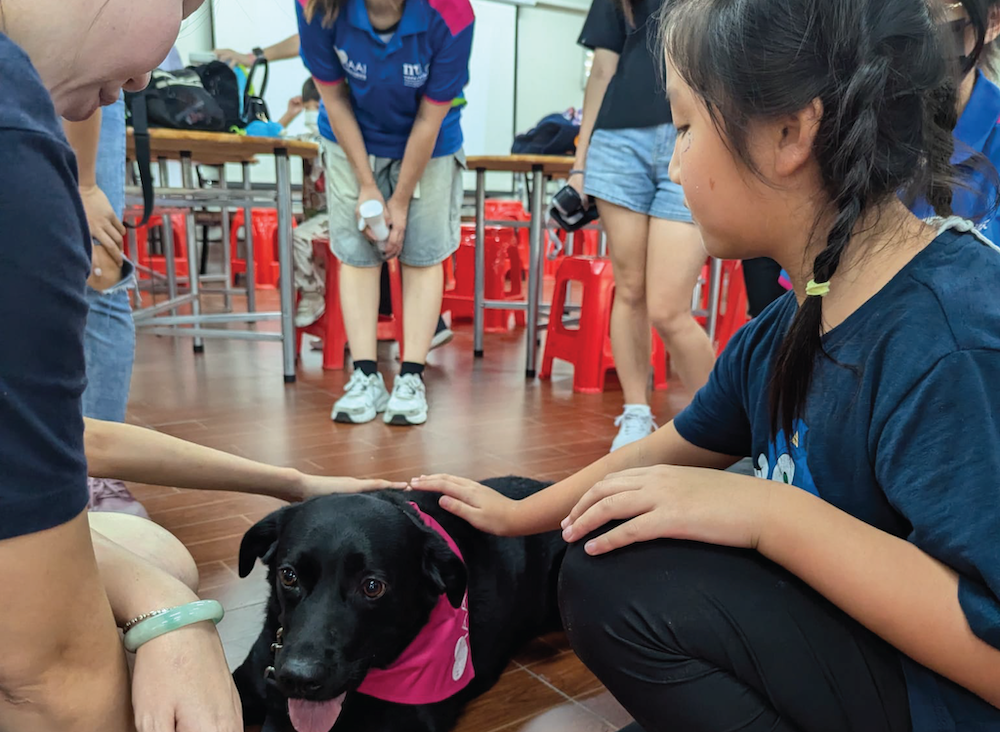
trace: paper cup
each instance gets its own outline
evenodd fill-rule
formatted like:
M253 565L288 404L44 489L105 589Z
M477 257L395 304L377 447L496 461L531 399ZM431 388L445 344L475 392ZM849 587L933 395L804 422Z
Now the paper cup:
M384 241L388 239L389 235L389 229L385 221L383 205L378 200L371 200L360 203L359 212L362 218L363 225L359 224L362 231L366 226L371 229L373 234L378 241Z

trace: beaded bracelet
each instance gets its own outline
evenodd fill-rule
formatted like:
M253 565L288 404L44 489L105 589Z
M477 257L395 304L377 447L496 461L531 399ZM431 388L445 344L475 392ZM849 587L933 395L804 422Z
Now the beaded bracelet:
M211 600L193 602L170 609L151 613L149 617L139 621L124 634L124 645L127 651L134 652L145 643L172 631L200 622L211 621L217 624L224 616L224 609L219 601Z

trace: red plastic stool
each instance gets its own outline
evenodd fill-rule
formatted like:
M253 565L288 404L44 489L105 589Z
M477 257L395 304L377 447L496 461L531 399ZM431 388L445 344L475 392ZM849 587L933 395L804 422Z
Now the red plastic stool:
M135 229L136 252L130 254L137 264L161 274L166 274L167 269L165 255L150 255L148 241L150 231L154 229L161 229L164 225L164 215L153 215L145 225ZM187 231L186 226L186 219L184 213L172 213L165 216L170 223L173 237L175 268L175 272L178 277L188 277L188 264L186 260ZM149 279L151 275L147 271L139 270L139 279Z
M325 312L317 321L309 326L296 329L297 341L296 353L301 354L303 334L309 334L323 339L323 369L328 370L342 370L345 362L345 351L348 341L344 326L339 290L339 276L340 262L332 255L327 238L318 238L313 241L315 255L326 259L325 298ZM379 315L377 340L394 340L398 343L400 360L403 356L403 320L402 277L398 260L394 259L389 262L390 290L393 314L389 316Z
M251 218L253 229L254 259L256 286L272 289L278 285L280 278L277 239L277 212L273 209L253 209ZM233 218L230 231L230 247L231 269L234 275L246 272L246 261L237 254L240 229L244 227L244 209L238 209ZM297 222L293 219L292 224L294 229Z
M724 260L722 266L722 281L720 286L718 316L716 330L716 351L717 355L721 354L729 341L741 327L749 321L748 308L748 301L742 269L742 262L738 260Z
M520 200L488 199L485 203L485 216L487 220L503 220L521 222L530 222L531 218ZM530 258L529 229L525 227L509 227L515 234L522 262L528 262Z
M526 273L513 230L505 227L486 227L485 232L485 251L484 296L489 300L524 301L522 281ZM442 312L451 311L453 320L472 319L474 314L475 226L463 225L461 242L455 256L455 265L445 264L445 290L442 302ZM510 316L514 314L515 326L525 326L525 311L499 310L490 309L485 311L484 328L485 332L506 332L509 328Z
M601 393L604 389L606 372L614 367L610 338L610 319L615 284L610 260L594 257L574 256L564 258L557 272L539 378L551 379L553 359L558 358L574 365L573 390L582 393ZM567 329L563 323L567 286L570 281L581 283L583 291L578 329ZM666 353L662 345L656 346L655 339L653 347L654 385L662 389L667 383Z

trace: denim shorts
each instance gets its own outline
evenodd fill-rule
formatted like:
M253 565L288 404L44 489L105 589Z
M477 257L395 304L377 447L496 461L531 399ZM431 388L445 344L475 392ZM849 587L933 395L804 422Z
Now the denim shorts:
M465 165L464 154L461 150L455 154L433 158L429 161L409 207L403 246L399 259L402 264L413 267L427 267L439 264L450 257L458 248L461 236L461 211L464 193L462 175ZM331 249L338 260L350 266L362 268L381 266L383 261L377 248L358 228L356 214L359 189L354 173L343 149L333 141L323 139ZM387 202L392 196L399 178L402 160L371 156L370 161L377 186Z
M669 179L669 167L677 135L676 129L671 123L651 127L627 129L598 129L593 133L587 155L584 191L587 195L656 218L691 223L691 214L685 205L682 188Z

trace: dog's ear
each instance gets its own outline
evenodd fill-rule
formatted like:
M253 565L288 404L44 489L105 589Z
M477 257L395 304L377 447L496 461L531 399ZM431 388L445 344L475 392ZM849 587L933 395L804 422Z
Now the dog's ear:
M261 558L265 564L269 562L275 550L281 522L282 515L289 507L284 507L270 514L259 521L246 532L240 544L238 569L240 578L248 576L253 569L257 558Z
M437 589L440 594L446 594L448 600L453 607L458 608L461 604L465 594L467 585L467 572L465 564L440 536L434 532L428 530L423 559L423 571Z

